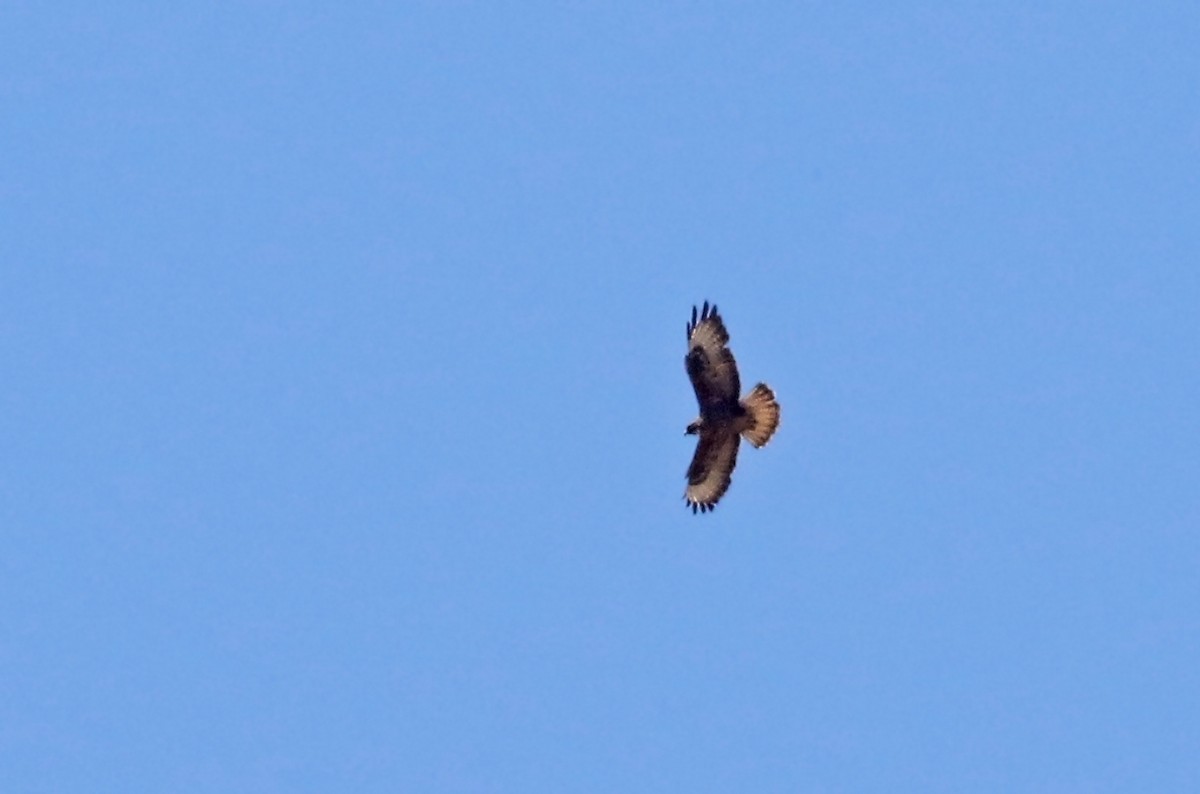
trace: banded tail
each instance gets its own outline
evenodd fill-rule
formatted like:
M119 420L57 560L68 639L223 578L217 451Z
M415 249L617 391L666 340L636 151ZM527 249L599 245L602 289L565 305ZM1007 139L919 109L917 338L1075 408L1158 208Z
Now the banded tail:
M747 426L742 432L743 437L757 448L766 445L780 425L780 409L772 389L764 383L758 383L741 403L747 412Z

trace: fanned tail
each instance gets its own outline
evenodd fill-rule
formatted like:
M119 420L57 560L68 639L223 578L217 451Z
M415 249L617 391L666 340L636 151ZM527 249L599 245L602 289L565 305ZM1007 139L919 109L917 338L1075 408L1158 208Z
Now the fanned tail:
M780 420L780 409L772 389L764 383L758 383L742 403L747 412L747 426L742 432L743 437L757 448L765 445L777 430Z

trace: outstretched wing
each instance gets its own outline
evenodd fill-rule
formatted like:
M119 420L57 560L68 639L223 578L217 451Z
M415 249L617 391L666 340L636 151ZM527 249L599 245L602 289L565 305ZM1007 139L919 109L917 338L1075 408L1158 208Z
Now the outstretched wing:
M686 369L695 391L702 413L706 407L737 402L740 392L740 381L734 357L727 347L729 337L715 304L710 306L706 300L701 311L693 307L692 319L687 325L689 348L685 361Z
M687 473L688 484L684 498L694 513L711 511L729 487L738 452L739 435L725 428L701 431L699 442Z

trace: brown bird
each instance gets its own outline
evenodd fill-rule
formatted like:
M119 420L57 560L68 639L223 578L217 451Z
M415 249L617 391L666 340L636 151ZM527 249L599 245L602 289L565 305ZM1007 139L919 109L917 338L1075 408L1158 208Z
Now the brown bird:
M729 337L715 304L710 306L707 300L699 311L694 306L691 320L687 325L688 350L685 365L699 404L700 416L686 428L685 435L699 435L699 440L687 474L688 484L684 498L694 513L711 511L730 486L732 473L736 463L739 441L743 435L755 448L764 446L776 431L780 420L780 409L773 392L765 383L758 383L743 400L739 400L740 380L735 360L727 345Z

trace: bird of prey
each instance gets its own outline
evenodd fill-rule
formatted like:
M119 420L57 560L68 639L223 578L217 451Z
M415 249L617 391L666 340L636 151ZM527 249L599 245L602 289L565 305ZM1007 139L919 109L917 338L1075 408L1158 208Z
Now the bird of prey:
M756 448L764 446L776 431L780 420L780 409L773 392L765 383L758 383L744 399L739 400L740 382L735 360L727 345L729 337L716 306L705 301L702 309L693 308L691 320L687 325L688 350L685 365L699 404L700 416L686 427L685 435L699 435L699 440L686 476L689 483L683 497L694 513L711 511L729 487L742 435Z

